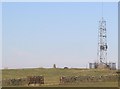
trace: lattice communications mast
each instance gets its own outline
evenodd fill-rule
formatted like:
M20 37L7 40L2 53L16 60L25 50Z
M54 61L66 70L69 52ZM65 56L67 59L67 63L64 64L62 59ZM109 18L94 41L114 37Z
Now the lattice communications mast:
M102 16L102 18L99 22L99 26L98 35L98 51L97 55L98 59L98 63L105 63L106 65L107 61L107 48L108 50L107 41L106 28L106 22L103 18Z

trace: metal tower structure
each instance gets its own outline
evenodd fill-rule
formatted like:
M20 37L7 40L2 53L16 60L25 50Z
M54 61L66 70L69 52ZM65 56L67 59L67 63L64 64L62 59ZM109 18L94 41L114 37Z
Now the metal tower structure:
M107 62L107 48L108 50L107 41L106 28L106 22L103 18L102 16L102 18L99 22L98 36L98 51L97 55L98 59L98 63L102 64L106 64Z
M98 41L97 56L97 61L93 63L89 63L89 67L90 69L93 68L97 69L98 68L103 69L107 69L105 68L115 70L116 68L116 63L112 62L107 63L107 50L108 48L107 41L106 26L106 22L103 17L103 1L102 3L102 18L99 22L98 37Z

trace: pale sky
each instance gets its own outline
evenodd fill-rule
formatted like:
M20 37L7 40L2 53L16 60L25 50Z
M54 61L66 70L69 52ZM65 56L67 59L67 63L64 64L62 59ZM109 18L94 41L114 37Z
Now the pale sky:
M97 60L97 55L98 27L99 23L98 22L101 18L101 12L102 4L98 2L77 2L75 3L71 2L57 3L53 2L49 3L47 2L43 3L43 2L36 3L30 2L32 3L28 3L22 2L24 3L3 3L2 11L3 31L3 67L14 68L38 67L52 67L54 63L55 65L56 63L57 67L62 67L66 66L71 67L88 67L88 63ZM108 61L114 62L118 62L118 8L118 4L114 2L110 3L107 2L103 4L103 14L104 18L107 22L107 31L108 51Z

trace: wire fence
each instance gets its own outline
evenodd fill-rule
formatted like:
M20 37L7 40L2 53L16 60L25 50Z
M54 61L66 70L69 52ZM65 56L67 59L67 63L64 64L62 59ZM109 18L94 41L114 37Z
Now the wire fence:
M110 76L106 75L104 76L74 76L70 77L72 76L66 76L68 77L65 76L61 77L60 82L61 84L70 83L75 83L88 82L117 82L118 80L118 76L116 75L108 75Z
M119 76L117 75L106 75L102 76L98 75L99 76L61 76L58 81L59 81L59 83L55 83L61 85L62 84L76 84L80 83L93 82L117 82L119 78ZM41 81L42 80L37 78L35 79L31 79L31 80L26 77L27 78L23 78L9 79L3 79L2 82L2 86L28 86L28 85L31 81L31 84L36 85L37 84L41 85ZM49 84L47 83L42 83L44 85L49 85L54 84L54 82L53 84L51 79L51 82ZM45 77L44 75L43 79ZM35 82L38 81L40 82Z

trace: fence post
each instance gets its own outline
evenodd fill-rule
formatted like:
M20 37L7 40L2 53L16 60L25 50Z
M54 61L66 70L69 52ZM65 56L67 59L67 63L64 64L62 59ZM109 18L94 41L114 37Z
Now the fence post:
M117 71L118 77L118 88L120 89L120 70Z

